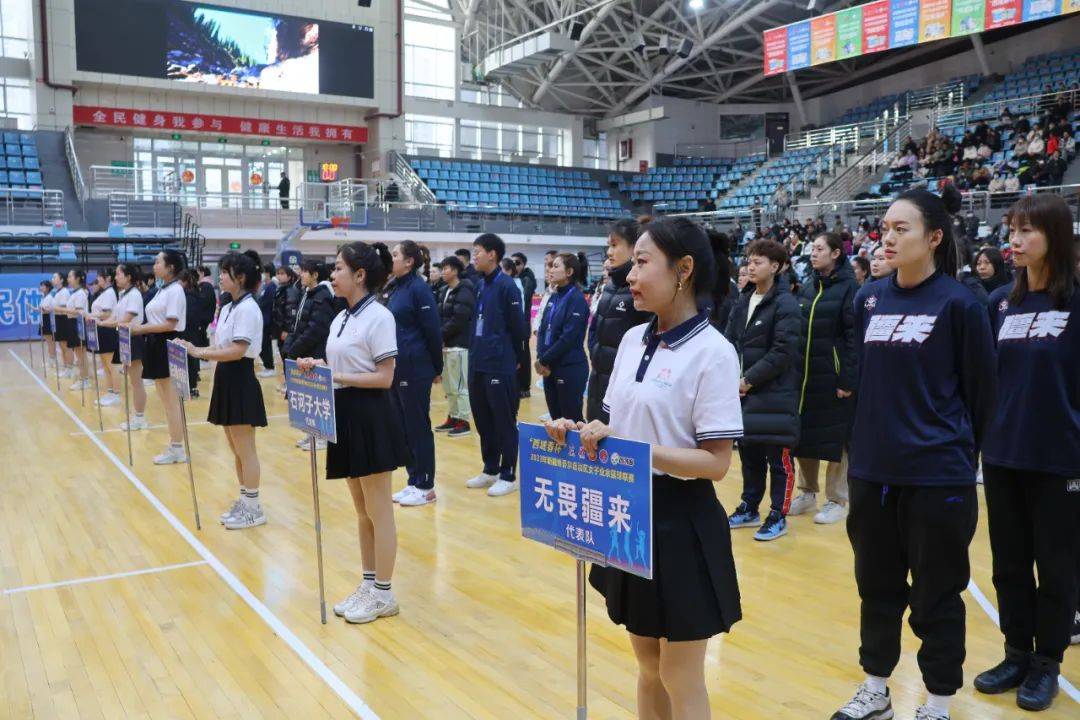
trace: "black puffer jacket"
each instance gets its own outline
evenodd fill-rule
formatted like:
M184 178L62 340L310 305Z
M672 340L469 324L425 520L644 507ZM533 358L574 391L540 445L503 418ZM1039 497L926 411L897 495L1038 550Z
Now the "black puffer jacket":
M324 281L318 284L314 289L306 290L301 300L293 327L285 342L284 355L288 358L294 359L308 357L319 359L326 359L326 342L329 332L330 325L337 313L334 311L333 294L329 283Z
M272 315L272 326L276 333L291 332L295 322L297 310L303 293L298 281L277 286L275 293Z
M610 379L619 345L624 334L633 327L648 322L652 314L635 310L627 279L632 264L629 262L609 272L609 282L603 287L597 309L590 322L587 335L587 342L592 370L589 379L586 417L590 420L599 419L607 423L609 415L603 411L602 403Z
M837 389L855 393L858 380L858 356L856 349L854 298L858 288L851 265L844 260L831 275L823 278L815 271L800 290L798 297L803 319L803 342L801 349L803 376L800 400L801 432L800 442L795 452L796 456L838 462L849 439L855 404L854 396L845 399L837 398Z
M476 293L474 284L470 280L461 279L457 287L447 289L439 304L439 309L443 342L445 348L469 348L470 332L475 312L476 302Z
M800 430L798 406L802 372L799 364L801 344L801 316L797 300L790 292L786 283L777 283L762 299L747 323L750 297L755 291L754 284L748 284L732 310L725 335L734 345L739 355L743 378L752 386L742 400L744 432L743 441L789 447L797 446Z

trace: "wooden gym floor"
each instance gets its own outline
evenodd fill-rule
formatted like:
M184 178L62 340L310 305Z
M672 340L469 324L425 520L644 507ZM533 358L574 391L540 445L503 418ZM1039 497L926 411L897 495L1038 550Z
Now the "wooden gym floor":
M271 424L258 437L268 526L241 532L225 531L216 517L235 497L233 466L222 432L204 422L210 392L204 372L203 398L189 404L190 435L204 529L195 531L186 466L153 467L150 460L167 441L159 406L151 390L147 413L153 428L133 435L134 469L127 469L126 435L117 429L124 407L104 409L105 432L99 432L90 392L85 409L66 383L41 382L40 345L32 373L26 344L2 344L0 348L0 400L8 409L0 443L0 718L345 718L572 718L575 704L574 572L572 560L520 537L516 494L497 500L462 486L478 469L478 438L438 439L438 502L430 507L398 509L399 556L394 583L403 613L367 626L349 626L332 615L326 627L319 623L308 456L295 447L275 378L263 381ZM820 528L804 517L792 518L790 535L770 544L755 543L749 530L736 532L735 545L745 618L731 633L711 642L707 670L714 717L736 720L827 718L862 681L857 661L857 609L851 554L842 524ZM982 697L969 686L972 676L1000 659L1002 640L988 614L994 601L984 512L972 551L975 591L968 594L967 684L953 704L956 720L1021 718L1012 696ZM609 622L595 593L589 591L590 719L631 718L635 700L635 665L625 634ZM321 482L328 603L338 601L358 583L359 559L352 506L342 483ZM910 718L922 697L914 637L905 629L904 655L891 683L898 718ZM1080 712L1080 648L1071 648L1062 673L1070 682L1044 720L1076 718ZM719 489L726 508L734 508L741 485L737 464ZM545 410L538 392L522 408L521 419L534 421ZM445 403L437 387L432 412L435 423L444 418Z

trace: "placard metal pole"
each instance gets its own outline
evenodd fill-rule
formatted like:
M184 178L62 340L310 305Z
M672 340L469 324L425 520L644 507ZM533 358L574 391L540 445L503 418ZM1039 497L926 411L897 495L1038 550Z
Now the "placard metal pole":
M322 624L327 624L327 617L325 596L323 551L320 504L318 484L317 441L315 435L309 435L309 445L314 514L314 521L316 540L317 565L320 603L320 615Z
M99 431L103 432L103 422L101 405L100 391L98 375L97 353L92 354L94 384L96 400L97 412L99 420Z
M129 385L131 381L130 372L130 366L122 366L121 372L124 376L124 393L127 443L129 458L129 467L133 467L132 443L131 438L131 422L129 392Z
M187 458L187 465L194 512L195 522L197 530L201 530L201 524L193 470L192 456L190 448L188 426L186 416L185 401L181 393L177 392L179 399L185 451Z
M576 559L577 591L577 720L587 720L587 646L586 623L586 565L584 560Z

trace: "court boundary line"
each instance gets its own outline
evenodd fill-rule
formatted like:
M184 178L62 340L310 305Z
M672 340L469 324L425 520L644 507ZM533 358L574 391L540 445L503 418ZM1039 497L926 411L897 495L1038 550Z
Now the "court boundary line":
M972 578L969 582L967 589L982 609L988 616L996 627L1000 628L1000 617L997 610L978 586ZM1080 691L1063 675L1059 673L1058 680L1060 689L1076 703L1080 703Z
M41 590L67 587L152 574L157 574L180 569L203 566L208 564L206 560L193 561L137 570L46 583L3 589L2 594L7 596Z
M259 599L195 536L174 515L149 489L89 428L18 355L12 348L9 353L19 364L68 416L113 464L130 483L221 578L294 652L354 713L364 720L380 720L379 716L350 688L282 621Z
M105 433L110 433L127 432L120 427L111 427L104 430L96 431L92 431L96 436ZM164 429L168 427L166 423L160 423L158 424L148 424L145 430L153 430ZM188 422L189 427L210 425L209 421L200 421ZM288 418L288 414L276 414L274 415L267 415L267 420ZM69 432L69 436L74 437L84 435L81 431ZM143 431L134 431L138 433Z

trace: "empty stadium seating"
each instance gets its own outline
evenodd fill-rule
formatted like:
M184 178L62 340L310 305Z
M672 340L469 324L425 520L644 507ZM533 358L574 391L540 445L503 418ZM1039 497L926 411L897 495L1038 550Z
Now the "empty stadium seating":
M882 96L868 103L847 110L830 124L835 125L842 125L866 122L882 116L884 112L898 107L902 114L907 112L907 102L909 97L931 90L932 86L927 88ZM958 83L963 83L966 96L972 93L980 83L980 75L968 75L955 78L943 84Z
M1028 59L1020 68L1006 76L984 99L985 103L1041 94L1048 91L1060 91L1080 85L1080 48L1035 56Z
M585 170L515 165L500 163L420 158L408 158L409 164L448 211L467 214L515 215L556 218L607 219L617 217L625 212L620 203Z
M747 185L741 186L722 200L718 207L725 209L742 209L768 205L779 187L783 186L789 190L794 190L794 197L808 190L807 183L803 178L806 171L815 167L819 159L827 162L829 148L817 147L789 151L770 160ZM836 160L841 157L840 148L833 149Z
M30 134L7 131L2 134L3 141L0 145L0 196L16 199L32 198L43 186L35 138Z
M679 157L673 166L650 168L646 173L633 175L611 174L608 181L614 185L634 203L646 202L654 204L654 209L675 212L690 212L699 210L703 200L720 198L766 160L764 154L760 153L736 159L716 159L689 157Z

